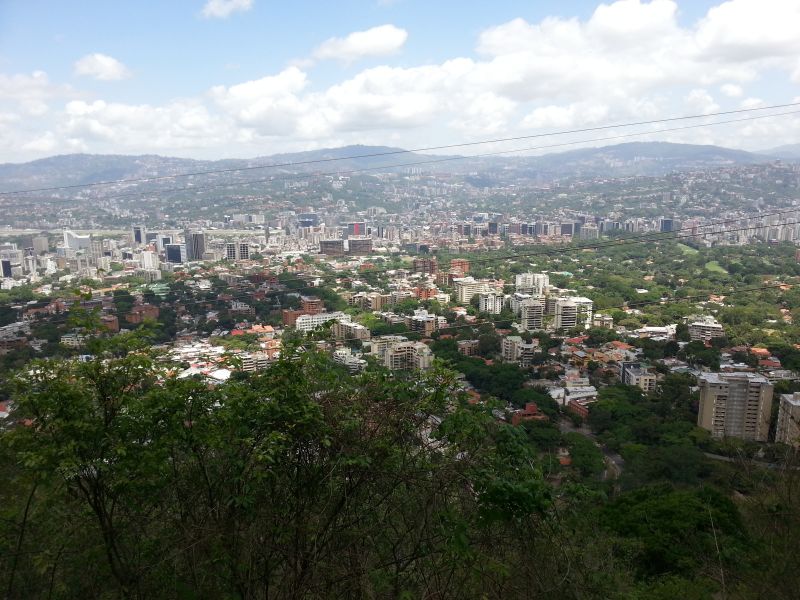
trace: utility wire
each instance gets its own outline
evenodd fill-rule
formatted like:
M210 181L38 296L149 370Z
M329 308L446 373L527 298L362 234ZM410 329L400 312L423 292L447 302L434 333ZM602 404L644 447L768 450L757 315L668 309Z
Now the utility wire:
M327 177L339 177L371 172L414 167L435 164L511 154L521 152L543 150L590 143L623 139L661 133L749 121L765 118L800 114L800 111L788 111L788 112L759 115L737 119L700 124L689 125L650 131L646 131L545 145L490 152L475 155L438 158L398 164L308 174L289 174L261 179L232 183L223 183L200 186L188 186L151 191L138 191L97 198L98 201L113 200L125 198L164 194L184 191L203 192L214 189L235 187L284 181L305 180Z
M241 167L199 171L152 177L131 178L58 186L0 192L0 196L28 193L75 189L125 183L141 183L195 176L241 172L269 168L284 168L339 161L378 157L411 153L451 149L488 144L535 139L539 138L654 124L753 112L757 111L800 106L800 102L794 102L760 107L740 109L624 123L518 136L408 149L399 149L346 156Z

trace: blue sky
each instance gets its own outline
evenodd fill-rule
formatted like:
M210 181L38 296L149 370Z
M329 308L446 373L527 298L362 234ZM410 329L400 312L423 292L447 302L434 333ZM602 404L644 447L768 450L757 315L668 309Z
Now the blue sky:
M207 158L266 155L272 152L357 143L422 146L787 102L800 96L800 0L731 0L724 2L653 0L620 0L616 2L468 2L399 0L286 3L261 0L80 1L6 0L0 4L0 161L19 161L66 152L156 153ZM797 141L800 119L790 116L734 126L660 135L660 139L723 144L752 149Z

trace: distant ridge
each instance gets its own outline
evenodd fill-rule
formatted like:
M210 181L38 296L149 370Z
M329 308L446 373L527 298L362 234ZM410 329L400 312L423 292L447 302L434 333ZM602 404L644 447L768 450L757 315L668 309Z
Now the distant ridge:
M239 168L284 163L322 160L327 162L288 167L195 177L191 180L196 186L209 179L217 181L223 178L244 182L249 179L262 179L273 174L296 172L324 172L375 169L397 170L396 165L449 157L405 152L396 147L352 145L343 147L277 154L250 159L229 159L210 161L152 155L110 155L76 154L54 156L25 163L0 163L0 190L8 190L82 184L108 180L166 176L189 172ZM510 170L521 176L532 176L541 179L577 176L601 176L660 175L673 171L694 170L724 166L761 163L773 160L782 153L787 159L792 152L800 153L800 146L786 146L764 154L758 154L716 146L651 142L632 142L594 148L583 148L538 156L524 156L512 155L465 158L461 160L444 161L421 168L436 173L468 173L482 171ZM392 153L384 156L352 158L359 155Z

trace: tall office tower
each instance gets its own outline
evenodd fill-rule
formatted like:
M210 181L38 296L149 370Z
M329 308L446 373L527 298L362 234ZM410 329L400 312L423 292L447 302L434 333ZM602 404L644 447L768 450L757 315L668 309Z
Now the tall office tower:
M173 236L166 234L161 234L158 238L157 243L157 247L158 251L163 252L167 244L174 243Z
M225 243L225 256L226 260L249 260L250 256L250 249L248 243L239 241Z
M152 251L143 251L140 256L140 260L142 268L148 270L155 270L159 268L159 261L158 254ZM170 261L168 256L168 262L183 262L181 261ZM178 253L178 259L180 256Z
M700 391L700 401L698 417L698 426L710 431L713 438L733 437L755 441L767 441L769 430L773 393L773 386L765 377L754 373L743 372L739 373L711 373L701 374L697 381Z
M11 260L6 259L2 259L0 262L0 272L3 278L12 278L12 269Z
M47 236L34 236L32 242L32 244L36 253L41 254L47 253L49 250L49 240Z
M660 217L659 222L659 231L665 233L674 231L676 227L676 224L673 218Z
M347 230L347 237L356 236L364 236L366 233L366 226L365 222L352 222L346 224Z
M186 248L185 244L167 244L165 248L165 255L167 263L180 264L186 261Z
M320 240L320 253L329 256L343 256L345 253L345 247L344 240L340 239L335 239L333 240Z
M140 245L146 243L146 230L144 226L132 226L132 240L134 245Z
M187 231L184 236L186 245L187 259L190 261L202 260L206 250L206 237L204 232L189 232Z
M95 264L97 263L98 259L104 256L104 245L102 240L92 240L90 243L90 260Z
M540 299L526 298L521 302L521 325L524 330L529 331L541 330L543 327L544 306Z
M64 246L69 249L76 250L89 248L91 243L91 234L81 235L77 234L70 230L65 229L63 233L64 239Z
M351 255L366 255L372 253L373 241L371 238L363 237L353 237L348 239L348 246L347 253Z

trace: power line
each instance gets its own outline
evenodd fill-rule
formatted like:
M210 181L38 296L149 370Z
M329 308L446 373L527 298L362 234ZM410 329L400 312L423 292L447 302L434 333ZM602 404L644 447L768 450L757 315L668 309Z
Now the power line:
M752 112L764 110L800 106L799 102L753 108L651 120L537 134L405 150L396 150L339 157L225 169L211 170L161 176L112 180L90 183L0 192L0 196L84 188L125 183L141 183L175 179L185 177L240 172L269 168L281 168L411 153L523 140L645 125ZM800 111L782 112L687 126L648 131L541 146L464 156L458 156L408 163L365 168L322 174L300 174L301 178L340 174L349 174L384 169L388 169L501 155L517 152L532 151L644 135L747 121L778 116L796 114ZM160 193L175 191L206 189L217 187L253 184L285 179L287 178L274 178L215 185L198 188L191 186L161 190ZM144 194L157 192L141 192Z
M231 183L223 183L200 186L188 186L152 191L139 191L102 197L96 200L110 200L151 195L160 195L183 191L202 192L214 189L225 188L264 183L299 180L305 180L323 177L346 176L377 171L382 171L480 158L505 155L521 152L543 150L590 143L632 138L647 135L749 121L765 118L800 114L800 110L766 115L762 115L709 123L689 125L650 131L636 132L590 139L572 141L546 145L483 153L474 155L449 157L389 165L309 174L289 174L262 179Z

